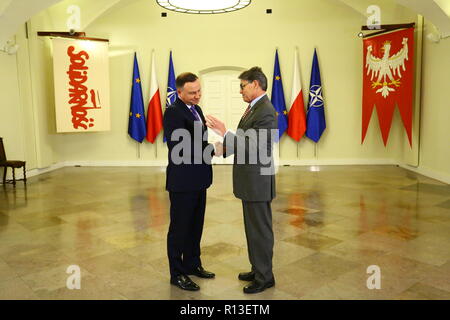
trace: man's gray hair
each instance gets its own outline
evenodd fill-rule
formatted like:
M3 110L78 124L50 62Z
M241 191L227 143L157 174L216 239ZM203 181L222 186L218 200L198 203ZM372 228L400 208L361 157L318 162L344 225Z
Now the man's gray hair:
M265 91L267 90L267 79L261 68L256 66L242 73L241 73L239 77L238 78L245 81L252 82L255 80L258 81L260 88Z

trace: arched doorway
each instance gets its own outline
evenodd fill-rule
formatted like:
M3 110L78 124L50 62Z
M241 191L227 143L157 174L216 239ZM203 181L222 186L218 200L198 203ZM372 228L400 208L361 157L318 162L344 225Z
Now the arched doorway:
M240 82L238 77L246 68L227 66L209 68L199 72L202 85L202 92L201 106L205 115L212 115L222 120L226 125L228 129L235 131L242 115L247 105L242 99L239 86ZM233 157L223 158L214 157L213 164L233 164ZM221 138L209 129L209 141L214 142Z

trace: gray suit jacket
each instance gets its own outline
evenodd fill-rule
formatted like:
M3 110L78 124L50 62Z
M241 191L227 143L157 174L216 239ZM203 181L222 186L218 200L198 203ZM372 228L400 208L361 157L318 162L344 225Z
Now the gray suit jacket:
M272 104L266 94L252 107L250 113L240 121L236 135L229 131L224 138L224 157L234 154L233 175L233 192L236 197L245 201L270 201L276 196L274 167L272 150L274 138L277 134L277 121L276 112Z

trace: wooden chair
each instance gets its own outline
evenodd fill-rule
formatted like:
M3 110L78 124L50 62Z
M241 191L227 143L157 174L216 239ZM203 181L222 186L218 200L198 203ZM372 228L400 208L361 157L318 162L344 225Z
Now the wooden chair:
M0 168L4 166L3 180L3 184L10 183L11 183L15 186L16 185L15 170L16 168L20 168L23 167L23 171L24 177L23 179L17 179L17 181L22 180L26 183L26 163L25 161L13 160L7 160L3 142L3 138L0 137ZM11 180L7 180L6 178L7 174L7 170L8 166L12 168L13 179Z

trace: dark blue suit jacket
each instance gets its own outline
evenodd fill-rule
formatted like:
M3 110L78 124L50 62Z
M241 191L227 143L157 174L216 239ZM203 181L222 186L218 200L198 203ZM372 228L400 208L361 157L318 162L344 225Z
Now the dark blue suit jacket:
M212 144L208 144L207 139L207 127L196 121L197 130L194 130L194 116L184 102L179 99L166 109L163 120L164 134L166 138L168 147L168 164L166 172L166 190L174 192L180 192L197 191L208 188L212 183L212 174L211 159L214 153L214 148ZM200 116L203 122L206 123L200 106L195 106L197 112ZM176 131L174 137L172 135L176 129L185 129L181 131ZM183 163L179 163L180 158L184 159ZM178 133L182 138L176 138Z

